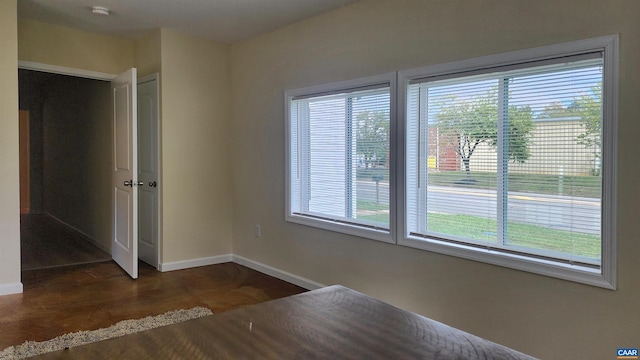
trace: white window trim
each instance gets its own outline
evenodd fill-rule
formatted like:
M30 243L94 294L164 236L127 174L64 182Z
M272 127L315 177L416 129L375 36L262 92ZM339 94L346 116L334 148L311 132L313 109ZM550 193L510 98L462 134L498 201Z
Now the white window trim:
M390 158L395 160L397 131L396 118L396 72L374 76L296 89L285 90L284 97L285 123L285 221L361 237L395 244L396 225L395 218L396 191L393 190L396 183L397 169L395 162L391 161L389 172L390 192L390 227L389 231L370 228L333 221L295 215L291 212L291 154L290 150L291 144L291 124L290 103L293 98L304 96L315 96L353 90L379 84L390 84Z
M397 197L396 208L397 230L396 237L401 245L501 266L610 289L616 289L616 209L615 205L617 166L617 126L618 34L601 37L475 58L402 71L398 72L398 90L397 124L398 128L397 143L404 145L398 147L395 172ZM463 245L443 242L436 239L411 237L407 230L405 215L406 194L405 187L405 145L407 88L410 81L427 77L452 74L551 58L574 55L594 50L604 51L603 98L603 125L603 180L601 207L602 245L601 266L599 270L525 256L500 252Z

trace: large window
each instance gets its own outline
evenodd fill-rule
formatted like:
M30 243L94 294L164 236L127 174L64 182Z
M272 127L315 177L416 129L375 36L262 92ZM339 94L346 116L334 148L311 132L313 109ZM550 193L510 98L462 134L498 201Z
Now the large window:
M391 112L391 87L394 79L388 75L323 86L287 91L288 121L288 155L289 196L287 218L291 221L390 241L390 212Z
M614 187L615 165L615 37L601 38L499 55L401 72L403 92L403 117L405 126L403 224L398 243L449 254L607 287L615 287Z
M287 220L427 250L615 289L615 198L616 78L617 36L610 36L408 70L398 72L398 106L394 98L395 82L390 75L285 92L288 110L287 135Z

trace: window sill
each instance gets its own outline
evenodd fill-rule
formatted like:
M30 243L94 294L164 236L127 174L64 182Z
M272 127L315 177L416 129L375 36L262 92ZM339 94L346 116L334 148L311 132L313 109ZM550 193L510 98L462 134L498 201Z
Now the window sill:
M297 215L289 215L285 217L287 222L295 223L345 234L357 236L368 239L380 241L388 243L395 243L389 230L372 228L342 223L337 221L326 220Z

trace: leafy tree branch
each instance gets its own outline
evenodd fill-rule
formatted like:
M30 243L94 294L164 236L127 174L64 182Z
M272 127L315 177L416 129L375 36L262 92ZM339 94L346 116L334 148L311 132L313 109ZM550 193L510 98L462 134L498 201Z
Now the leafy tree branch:
M498 107L497 88L493 87L484 94L476 96L468 100L460 99L455 95L446 96L439 105L441 109L436 116L436 123L444 137L448 138L455 151L461 159L468 177L470 177L470 164L471 158L479 145L484 143L492 148L496 149L498 145ZM531 155L529 147L530 141L530 134L534 127L532 112L530 106L521 106L509 105L504 114L499 114L506 118L507 130L504 135L507 140L508 160L521 163L529 159Z

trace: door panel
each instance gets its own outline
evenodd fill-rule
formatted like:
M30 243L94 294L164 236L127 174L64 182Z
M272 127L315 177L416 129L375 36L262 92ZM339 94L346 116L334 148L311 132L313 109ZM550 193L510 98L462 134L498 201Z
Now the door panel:
M153 98L148 92L148 83L139 85L138 90L138 124L139 132L138 136L139 142L138 147L139 145L139 169L140 173L155 173L155 154L153 146L153 140L151 137L153 130L154 104Z
M113 174L112 178L113 198L113 231L112 258L134 279L138 277L138 197L137 160L137 106L136 69L133 68L115 78L112 82L113 106Z
M157 224L155 220L154 210L157 209L156 198L152 191L148 188L139 190L139 237L139 258L153 266L157 266L154 262L156 246L156 230Z
M130 116L131 88L127 83L114 88L114 101L116 105L114 109L115 114L114 118L115 150L115 164L116 170L120 170L129 172L133 171L132 164L133 160L132 153L132 127L133 123Z
M139 189L139 259L157 268L159 256L159 182L159 160L158 156L159 142L158 132L159 128L158 113L158 80L154 78L148 81L141 82L138 86L138 148L139 170L138 174L139 180L152 186L145 186Z
M131 211L132 206L131 205L132 199L130 194L126 191L116 188L115 191L115 206L116 210L115 229L115 235L114 244L122 249L126 252L130 247L130 242L131 224L129 220L132 216Z

